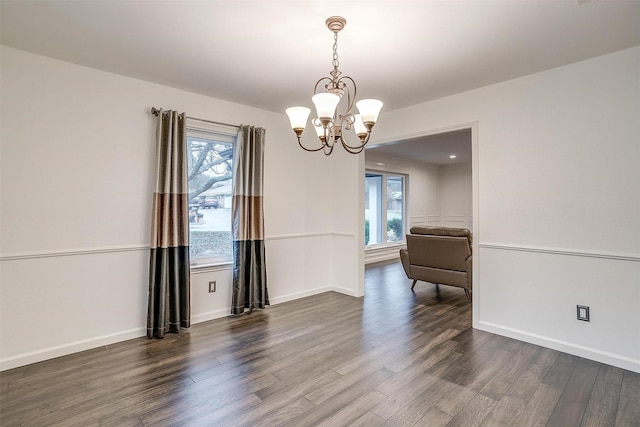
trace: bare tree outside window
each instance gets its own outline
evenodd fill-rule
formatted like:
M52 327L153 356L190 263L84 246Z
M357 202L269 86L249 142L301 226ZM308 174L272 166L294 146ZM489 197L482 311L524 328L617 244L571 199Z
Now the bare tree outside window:
M187 133L188 158L189 210L190 254L191 264L210 264L231 261L231 228L230 215L232 191L233 143L218 141L215 134L211 134L211 139L207 138L190 136L188 128Z
M197 197L217 184L231 179L232 175L233 147L231 144L219 143L212 141L188 138L188 143L190 150L190 154L188 167L189 193L189 199L191 200Z

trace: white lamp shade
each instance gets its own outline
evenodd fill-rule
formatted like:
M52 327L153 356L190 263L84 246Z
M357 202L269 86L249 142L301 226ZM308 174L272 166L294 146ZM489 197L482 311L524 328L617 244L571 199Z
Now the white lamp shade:
M307 119L310 113L310 109L305 107L291 107L286 109L286 114L288 115L291 125L292 129L304 129L306 126Z
M364 134L368 132L362 120L361 114L357 114L353 116L355 120L353 125L356 135Z
M312 100L316 107L317 114L318 118L333 118L336 107L340 100L340 98L338 95L330 93L320 93L313 96Z
M356 105L361 116L361 118L364 123L370 122L375 123L377 120L380 111L383 105L382 101L374 99L364 99L357 102Z

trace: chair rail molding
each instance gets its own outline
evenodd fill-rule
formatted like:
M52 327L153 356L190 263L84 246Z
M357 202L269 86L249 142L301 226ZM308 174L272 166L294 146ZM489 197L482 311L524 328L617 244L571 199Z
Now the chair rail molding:
M264 241L283 240L295 239L304 238L327 237L337 236L338 237L355 237L355 233L339 232L318 232L314 233L303 233L289 234L266 236Z
M44 251L19 252L0 255L0 261L8 261L43 258L69 256L79 256L110 253L114 253L149 250L150 246L147 244L135 244L133 245L109 246L102 247L82 248Z
M518 245L497 243L479 243L479 249L489 249L511 251L518 251L536 253L542 253L560 255L584 257L609 259L636 262L640 262L640 255L636 254L594 251L547 247Z

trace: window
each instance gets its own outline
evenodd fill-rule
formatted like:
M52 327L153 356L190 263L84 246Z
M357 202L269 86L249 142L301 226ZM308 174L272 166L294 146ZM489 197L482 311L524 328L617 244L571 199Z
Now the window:
M404 216L405 208L404 204L405 196L405 177L401 175L373 172L367 172L365 178L365 245L369 246L390 243L401 242L405 240L405 223Z
M231 215L233 154L233 145L236 141L237 129L230 126L219 125L192 119L187 119L188 176L189 196L189 223L190 257L192 265L207 265L231 262L232 256Z

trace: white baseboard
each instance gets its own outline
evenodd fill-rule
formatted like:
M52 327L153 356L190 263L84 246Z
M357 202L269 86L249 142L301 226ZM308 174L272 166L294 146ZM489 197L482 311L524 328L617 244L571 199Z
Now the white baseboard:
M191 315L191 325L196 324L225 317L229 316L231 313L231 308L230 306L223 309L216 310L195 315Z
M275 305L290 301L296 300L302 298L327 292L332 291L355 297L355 292L354 290L337 286L333 286L329 285L288 294L270 298L271 305ZM231 311L230 306L225 308L195 315L192 315L191 320L192 325L229 316Z
M310 296L326 292L333 291L351 296L355 296L355 292L354 290L337 286L327 285L329 286L325 286L302 291L289 294L277 297L271 298L270 301L274 305Z
M0 371L11 369L78 352L116 343L136 338L146 336L146 327L141 327L116 333L104 335L74 342L51 347L21 354L0 360Z
M385 255L379 256L369 257L365 259L365 265L373 264L375 263L394 260L400 260L399 256L396 254L388 254L390 255Z
M353 296L354 292L348 289L334 286L323 286L325 287L320 287L275 297L270 298L271 305L275 305L326 292L333 291ZM191 320L192 325L229 316L231 312L231 306L225 308L212 311L195 315L192 315Z
M146 336L146 327L141 327L134 329L86 339L66 344L55 346L21 354L0 360L0 371L7 370L67 355L74 353L145 336ZM337 286L333 286L329 285L276 297L270 300L273 305L306 297L326 292L333 291L351 296L356 296L354 290ZM230 307L225 308L198 314L192 316L191 323L196 324L216 319L225 317L230 315Z
M329 286L328 291L333 291L346 295L354 297L358 297L355 290L338 286L332 285L334 286Z
M406 244L401 245L393 245L371 248L365 250L365 265L380 262L392 260L396 259L399 260L400 258L399 253L400 249L406 249Z
M559 351L610 365L635 372L640 373L640 360L630 358L600 350L572 343L530 333L499 325L487 322L479 321L477 327L477 329L493 333Z

